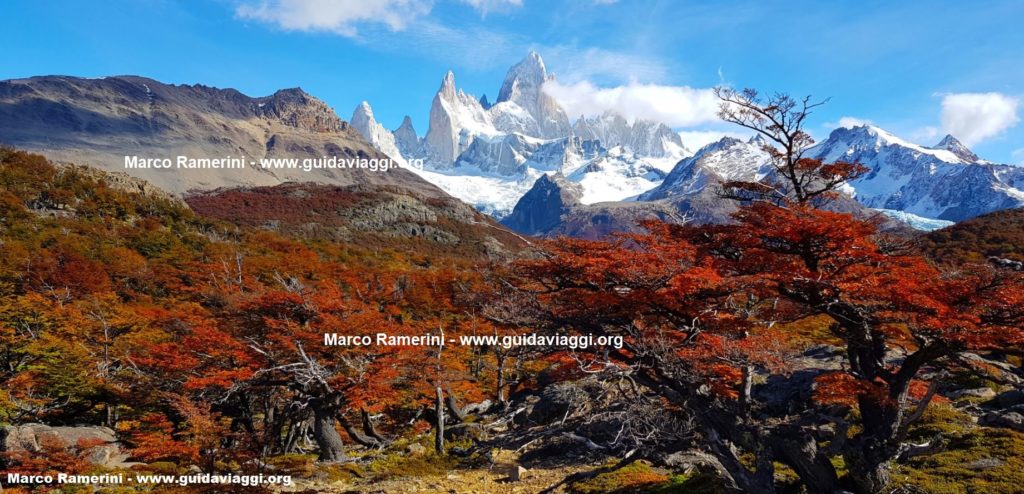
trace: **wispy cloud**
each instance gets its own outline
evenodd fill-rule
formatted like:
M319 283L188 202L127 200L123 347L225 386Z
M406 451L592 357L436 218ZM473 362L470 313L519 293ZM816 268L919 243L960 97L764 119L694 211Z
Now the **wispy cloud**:
M497 12L506 11L523 5L522 0L457 0L461 3L471 6L483 15L493 12Z
M1019 165L1024 166L1024 148L1019 148L1011 151L1011 156L1015 164Z
M328 32L348 37L358 36L358 26L368 24L382 25L393 31L402 31L414 20L430 12L433 3L428 0L265 0L260 2L247 2L239 4L235 11L237 17L267 23L291 31Z
M358 37L360 28L374 25L383 26L392 31L403 31L415 22L429 15L434 6L434 0L262 0L258 1L244 0L236 8L235 13L238 18L259 21L290 31L328 32L347 37ZM522 0L456 0L461 4L467 5L483 15L494 12L503 12L522 6Z
M557 73L558 79L565 83L575 83L583 81L594 81L608 83L625 83L636 80L649 82L662 81L667 77L669 70L664 61L650 56L630 51L615 50L593 47L582 47L570 44L547 46L530 46L543 56L547 65Z

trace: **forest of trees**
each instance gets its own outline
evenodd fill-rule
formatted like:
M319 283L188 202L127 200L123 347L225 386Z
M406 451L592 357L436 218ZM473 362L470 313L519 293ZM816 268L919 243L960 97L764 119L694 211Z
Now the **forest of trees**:
M1024 334L1024 273L983 263L941 266L920 255L907 239L880 234L873 223L822 208L840 183L864 171L858 164L816 162L799 156L809 139L800 127L813 102L747 92L721 94L724 116L772 140L779 181L773 185L729 183L723 193L744 202L731 225L645 224L646 233L621 236L608 241L540 240L508 262L421 251L318 240L199 216L182 203L119 191L100 180L17 150L0 149L0 423L95 424L113 428L138 462L198 467L204 471L261 469L283 454L314 453L320 465L349 462L355 451L383 451L400 439L436 436L437 456L470 456L484 446L491 421L541 438L567 421L521 421L515 415L525 399L566 383L590 381L618 398L600 414L618 431L594 443L621 467L640 461L657 462L674 453L689 455L716 479L716 489L729 492L880 493L900 488L892 473L920 458L957 448L948 430L930 434L918 426L968 380L999 388L1020 387ZM397 335L589 334L623 336L624 347L561 348L324 346L323 334L365 335L381 332ZM5 457L6 471L79 469L81 459L55 450L49 457ZM1024 478L988 479L990 492L1012 492ZM1024 452L994 452L1013 468ZM1024 446L1020 433L1007 431L1012 444Z

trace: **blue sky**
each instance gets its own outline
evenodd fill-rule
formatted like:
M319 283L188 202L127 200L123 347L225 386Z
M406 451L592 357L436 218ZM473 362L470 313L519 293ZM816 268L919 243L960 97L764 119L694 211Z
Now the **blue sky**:
M347 119L359 101L369 100L379 121L394 129L408 113L422 136L431 100L446 70L454 70L459 88L494 99L506 69L534 48L560 80L553 93L567 99L572 113L597 112L609 104L634 116L661 118L698 142L710 132L737 131L714 120L706 100L708 88L721 84L832 98L813 118L809 130L822 139L835 124L868 120L906 139L931 145L949 130L969 143L979 155L994 161L1024 163L1024 102L1024 3L1018 1L964 2L801 1L769 2L462 0L250 0L186 1L154 0L52 1L6 1L0 9L1 79L50 74L89 76L139 74L167 82L232 87L252 96L271 94L275 89L299 86L325 101Z

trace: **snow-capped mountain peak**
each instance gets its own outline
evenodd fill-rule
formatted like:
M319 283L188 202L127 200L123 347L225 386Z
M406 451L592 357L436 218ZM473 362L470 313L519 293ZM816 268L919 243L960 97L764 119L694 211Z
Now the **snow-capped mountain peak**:
M1024 168L982 162L954 138L946 138L936 148L922 146L903 140L876 126L865 125L856 127L835 129L826 140L808 150L807 155L828 162L840 161L857 162L869 169L865 175L849 183L848 189L860 203L873 208L904 211L921 217L957 221L999 209L1024 205Z
M690 154L678 134L667 126L659 122L637 119L631 123L623 116L615 112L607 111L601 115L587 118L582 116L576 122L572 129L573 134L587 140L599 140L607 146L623 146L642 156L673 158L677 160Z
M497 134L489 115L475 98L456 88L453 71L448 71L444 77L441 85L432 102L428 131L424 139L426 151L426 159L438 167L444 168L450 166L461 153L468 148L474 139L480 135L492 136Z
M532 106L541 86L547 79L547 72L543 60L537 52L531 50L524 59L511 67L507 73L500 90L496 102L514 101L525 107Z
M455 98L456 92L454 71L448 70L443 78L438 94L450 100Z
M524 59L510 68L505 77L495 103L489 110L498 129L504 132L523 132L543 138L558 138L567 136L570 126L568 118L562 107L549 95L543 91L543 84L554 77L548 74L542 58L537 52L531 51Z
M861 126L849 127L841 127L834 130L827 139L813 147L819 150L818 157L828 161L850 161L849 157L866 151L880 152L883 148L892 147L921 155L926 155L946 163L970 163L947 149L936 149L918 145L900 138L877 126L866 124ZM824 149L828 149L829 153L819 153Z
M729 181L759 181L771 172L770 157L758 140L752 139L747 141L727 136L700 149L692 156L680 161L658 187L641 195L639 200L654 200L698 193L709 185Z
M944 138L935 145L931 147L932 149L945 150L950 151L959 158L968 162L978 162L979 158L975 153L953 136L948 133Z

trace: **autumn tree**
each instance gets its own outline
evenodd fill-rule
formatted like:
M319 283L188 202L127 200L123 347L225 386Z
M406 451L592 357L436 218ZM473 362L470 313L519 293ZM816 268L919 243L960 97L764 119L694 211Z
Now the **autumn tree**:
M815 109L825 104L828 100L814 100L810 95L799 99L781 92L765 97L753 89L736 90L721 85L714 90L720 101L718 116L724 121L738 125L767 139L761 148L769 154L775 175L755 183L734 181L724 184L726 195L743 200L758 199L773 201L794 201L801 204L832 197L839 186L866 173L867 169L860 164L845 162L827 163L820 159L806 157L805 152L815 141L804 129L807 119Z
M874 226L846 215L797 204L784 207L758 202L739 211L736 225L687 227L648 223L649 234L630 236L615 244L565 240L548 245L550 258L525 263L518 286L532 294L540 309L539 324L552 330L627 336L625 350L608 352L609 361L649 391L672 403L694 428L695 445L714 457L714 465L737 492L774 492L774 461L792 467L810 492L835 492L845 486L866 493L884 489L892 462L929 448L907 442L907 429L919 417L935 393L925 381L934 380L941 370L959 368L958 354L1020 345L1022 336L1020 299L1024 289L1020 274L992 271L942 273L921 258L891 251L876 241ZM839 344L842 366L832 366L799 357L809 344ZM777 402L768 391L752 385L752 376L776 389L798 390L812 383L814 399ZM789 332L791 324L818 320L825 327L815 337ZM842 481L831 462L833 456L842 456L851 474Z

